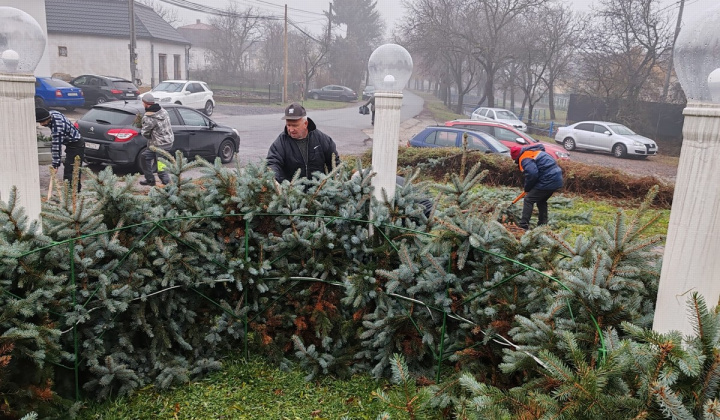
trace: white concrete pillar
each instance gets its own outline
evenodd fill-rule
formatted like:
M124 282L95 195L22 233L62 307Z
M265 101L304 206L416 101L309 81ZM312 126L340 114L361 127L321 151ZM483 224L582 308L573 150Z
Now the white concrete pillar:
M12 187L16 185L19 197L19 204L26 209L26 213L31 220L40 220L41 202L36 131L34 93L35 89L35 77L31 75L0 73L0 157L3 161L0 165L0 200L7 202Z
M699 292L705 299L708 307L712 309L717 305L720 294L720 207L720 190L718 178L718 160L720 156L720 105L707 103L694 103L690 102L684 110L683 142L676 181L654 317L653 329L659 332L678 330L687 335L694 333L687 310L687 300L693 292Z
M399 92L375 92L375 113L372 156L372 170L377 173L371 182L374 188L374 197L383 202L382 190L386 190L388 199L393 200L396 185L397 161L399 142L399 134L401 118L401 111L403 95Z

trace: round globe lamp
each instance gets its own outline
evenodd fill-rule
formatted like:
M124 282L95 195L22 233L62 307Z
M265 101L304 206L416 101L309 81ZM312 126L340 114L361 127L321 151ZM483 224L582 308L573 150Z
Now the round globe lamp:
M383 200L383 189L387 198L392 200L395 192L400 125L401 121L402 91L410 79L413 68L413 61L407 50L398 44L385 44L374 50L369 59L368 64L369 79L376 88L375 96L375 117L373 138L372 167L376 174L371 181L374 188L374 195L377 200Z

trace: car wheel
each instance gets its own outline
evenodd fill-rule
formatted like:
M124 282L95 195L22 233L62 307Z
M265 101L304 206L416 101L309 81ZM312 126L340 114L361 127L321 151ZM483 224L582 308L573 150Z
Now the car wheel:
M208 100L206 103L203 111L206 116L211 116L214 110L214 107L212 102Z
M135 168L142 174L146 173L145 172L146 166L146 162L144 158L143 157L143 153L146 149L147 148L142 148L139 152L136 158L135 163ZM153 167L156 167L155 161L153 161Z
M175 104L179 105L183 105L182 104L180 101L176 101Z
M575 140L570 137L568 137L563 140L563 146L566 150L571 151L575 149Z
M229 163L233 160L235 153L235 146L232 140L226 138L220 145L218 152L218 156L219 156L223 164Z
M620 143L614 145L612 151L614 156L618 158L622 158L626 156L627 150L625 145Z
M65 110L69 111L67 112L71 112L73 111L77 108L73 107L65 107Z
M96 104L101 104L106 102L109 100L106 97L102 96L98 96L97 101L96 99Z
M320 98L318 94L317 93L313 93L312 96L313 99L318 100Z

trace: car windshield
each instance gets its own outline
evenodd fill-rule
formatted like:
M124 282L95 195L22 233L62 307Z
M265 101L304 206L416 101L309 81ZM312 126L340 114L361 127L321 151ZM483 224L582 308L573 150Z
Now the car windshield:
M615 133L621 135L633 135L637 134L627 127L623 125L618 124L614 124L612 125L608 125L609 128Z
M499 110L501 111L496 111L496 115L498 119L518 120L518 118L516 115L509 111L503 110Z
M496 151L501 152L509 152L509 148L503 144L499 142L496 138L486 133L480 132L477 133L482 136Z
M118 89L123 89L121 90L129 89L136 90L136 88L131 82L127 81L113 81L113 85Z
M91 108L80 120L95 123L100 123L104 124L124 126L132 124L135 118L135 115L123 111L100 108Z
M56 79L43 79L46 84L52 87L75 87L70 84L62 80Z
M182 89L184 85L183 83L161 82L161 83L156 86L156 87L152 89L153 91L172 92L180 92Z

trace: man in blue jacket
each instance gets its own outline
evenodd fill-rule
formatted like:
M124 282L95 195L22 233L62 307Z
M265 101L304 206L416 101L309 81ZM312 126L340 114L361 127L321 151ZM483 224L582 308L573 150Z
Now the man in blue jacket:
M527 147L511 146L511 157L518 165L520 170L524 175L524 187L525 195L521 219L518 225L523 229L528 230L534 204L538 205L538 227L548 223L548 213L547 202L554 192L563 187L563 177L561 169L550 155L546 153L543 144L535 144Z

